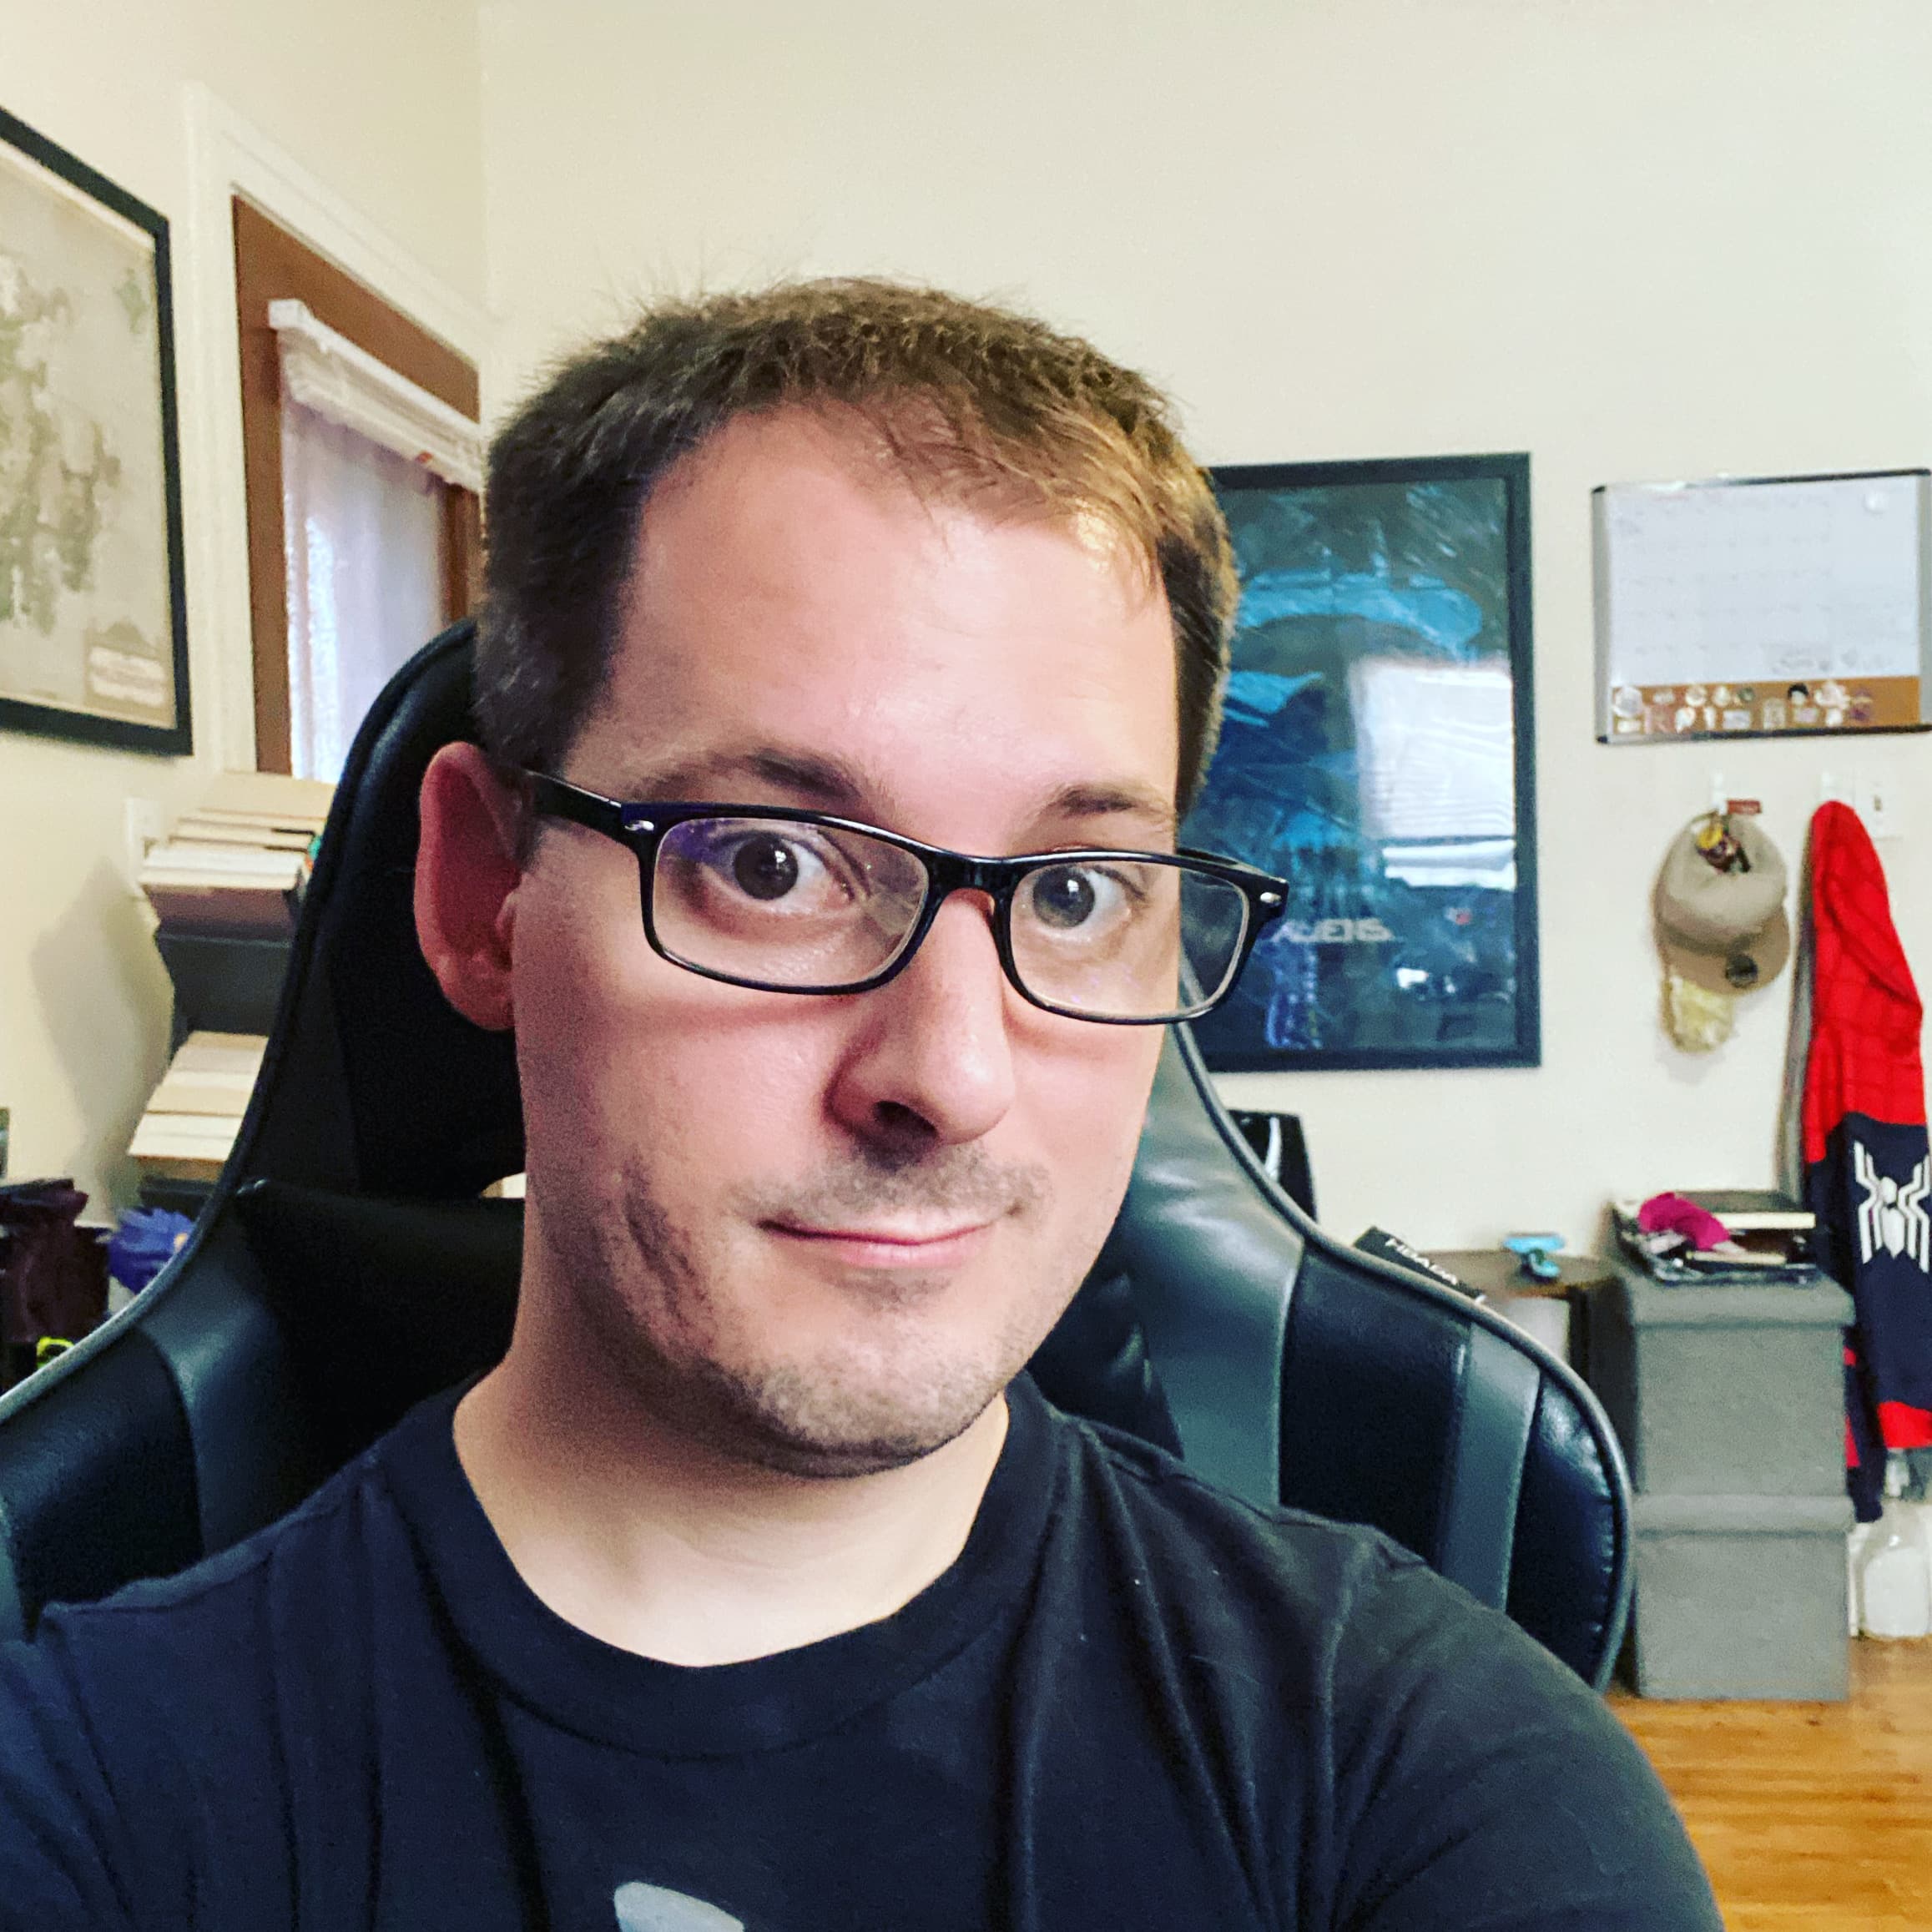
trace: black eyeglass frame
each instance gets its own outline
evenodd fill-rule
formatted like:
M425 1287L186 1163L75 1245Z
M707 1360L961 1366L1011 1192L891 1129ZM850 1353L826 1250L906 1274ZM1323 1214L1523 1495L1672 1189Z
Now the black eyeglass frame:
M671 964L713 981L754 990L822 996L866 992L890 981L912 961L946 899L961 890L984 891L993 902L991 927L996 951L1008 982L1031 1005L1058 1016L1102 1025L1163 1025L1200 1018L1230 994L1264 929L1285 911L1287 881L1239 862L1187 849L1165 854L1124 848L1083 848L989 859L936 847L878 826L809 808L686 801L620 802L551 774L524 769L515 773L538 813L583 825L629 848L638 861L643 925L651 949ZM655 864L663 840L676 825L699 818L762 819L847 831L895 847L920 860L928 880L924 902L897 951L880 971L862 981L822 986L771 982L724 972L685 958L666 946L656 930L653 901ZM1014 957L1010 928L1011 900L1024 876L1045 866L1094 861L1151 862L1208 874L1242 891L1245 904L1244 932L1230 971L1215 996L1193 1006L1154 1016L1100 1016L1057 1005L1026 986Z

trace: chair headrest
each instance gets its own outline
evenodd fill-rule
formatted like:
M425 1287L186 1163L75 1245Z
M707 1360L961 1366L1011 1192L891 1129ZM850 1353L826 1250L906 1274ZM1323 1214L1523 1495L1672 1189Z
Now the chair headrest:
M477 738L472 702L472 623L465 620L425 647L388 684L360 728L339 784L298 926L278 1019L230 1175L332 1189L433 1198L473 1197L483 1185L523 1167L520 1096L512 1036L478 1029L451 1007L419 950L412 907L421 779L431 759L444 744Z

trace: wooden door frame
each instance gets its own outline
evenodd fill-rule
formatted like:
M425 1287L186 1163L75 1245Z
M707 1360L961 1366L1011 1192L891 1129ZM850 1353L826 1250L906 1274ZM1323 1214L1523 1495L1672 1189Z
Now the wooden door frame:
M482 372L487 395L494 326L482 305L429 270L365 215L199 81L186 87L189 192L175 264L184 392L184 462L189 511L190 653L196 703L196 759L217 769L248 769L255 766L251 610L231 199L239 194Z

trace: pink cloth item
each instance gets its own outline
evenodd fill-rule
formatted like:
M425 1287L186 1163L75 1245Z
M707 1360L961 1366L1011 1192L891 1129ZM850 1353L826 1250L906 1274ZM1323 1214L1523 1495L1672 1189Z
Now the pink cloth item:
M1714 1248L1730 1240L1730 1232L1723 1221L1692 1201L1677 1193L1663 1193L1643 1201L1638 1213L1639 1228L1645 1232L1672 1231L1684 1233L1698 1250Z

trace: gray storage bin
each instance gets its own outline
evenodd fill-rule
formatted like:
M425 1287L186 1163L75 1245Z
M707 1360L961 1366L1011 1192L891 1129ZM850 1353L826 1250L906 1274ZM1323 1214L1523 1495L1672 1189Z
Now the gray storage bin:
M1853 1316L1849 1295L1821 1274L1812 1286L1664 1287L1622 1267L1613 1280L1590 1296L1586 1373L1623 1441L1635 1489L1642 1492L1718 1496L1834 1496L1844 1492L1842 1329Z
M1842 1492L1835 1497L1637 1496L1634 1500L1636 1598L1633 1616L1635 1685L1641 1695L1665 1698L1844 1699L1849 1692L1845 1538L1853 1520L1852 1506Z

